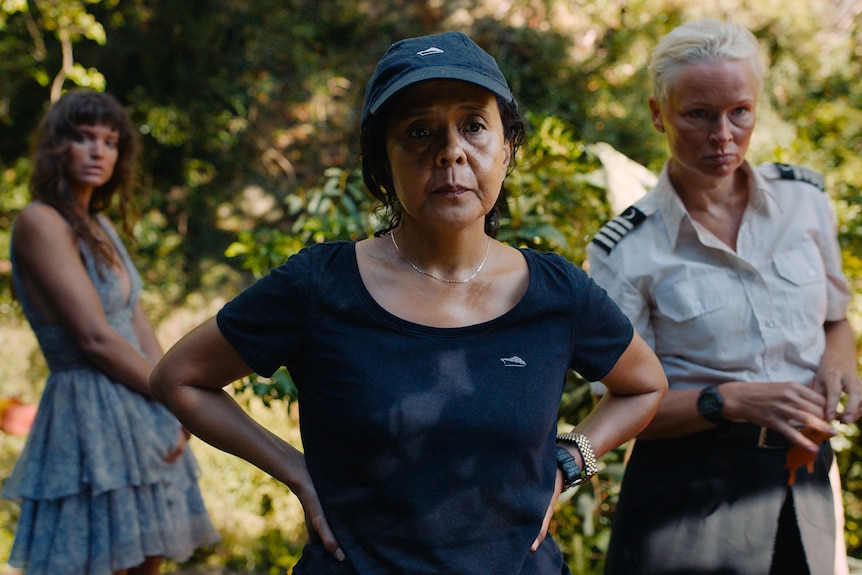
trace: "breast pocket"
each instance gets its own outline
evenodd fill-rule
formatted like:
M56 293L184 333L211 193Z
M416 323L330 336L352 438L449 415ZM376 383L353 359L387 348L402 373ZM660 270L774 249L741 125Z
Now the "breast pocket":
M815 283L825 283L825 270L820 252L812 241L797 244L791 248L777 253L773 257L774 265L779 276L793 286L803 286Z
M725 274L721 272L713 272L694 278L689 278L661 288L655 294L655 298L658 314L665 317L674 322L687 322L720 309L726 305L729 291Z
M777 301L782 311L790 320L790 326L794 331L804 334L822 329L827 307L827 288L825 268L821 253L815 243L811 240L797 243L789 249L774 253L773 262L777 278L774 289Z
M744 290L723 271L716 271L685 279L662 287L654 293L655 309L652 315L656 338L656 350L662 355L671 355L698 362L706 357L711 360L732 359L732 350L725 344L744 336L750 328L750 310Z

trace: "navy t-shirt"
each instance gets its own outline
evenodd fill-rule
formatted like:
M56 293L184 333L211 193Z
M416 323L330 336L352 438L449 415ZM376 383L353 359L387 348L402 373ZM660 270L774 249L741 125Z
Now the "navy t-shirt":
M227 304L217 315L219 329L253 370L267 376L286 365L299 391L300 426L306 461L328 521L352 567L362 574L560 574L563 557L550 537L535 554L529 552L554 491L556 416L568 368L591 380L599 380L611 370L634 336L631 324L604 292L581 270L557 255L522 249L531 275L526 293L512 310L493 320L465 328L434 328L396 318L373 300L361 281L353 242L333 242L304 249ZM348 565L318 565L302 573L349 573Z

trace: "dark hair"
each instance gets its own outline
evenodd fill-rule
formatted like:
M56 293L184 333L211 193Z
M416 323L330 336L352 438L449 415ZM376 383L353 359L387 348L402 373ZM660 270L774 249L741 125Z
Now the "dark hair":
M361 129L360 136L360 148L363 179L366 187L373 197L380 202L384 218L383 227L374 234L379 236L397 227L401 220L402 209L394 189L389 161L386 150L386 125L388 110L385 108L378 113L370 117ZM526 140L526 123L515 101L507 101L498 95L496 98L502 121L505 140L512 145L512 154L508 172L514 169L517 152ZM485 233L495 238L499 228L499 217L506 204L506 192L503 184L496 204L485 217Z
M40 122L32 154L32 168L29 186L32 198L54 207L70 225L75 235L89 246L100 264L113 262L115 252L92 232L86 217L77 210L66 170L67 157L70 143L75 137L79 126L103 124L118 130L118 157L111 177L105 184L95 189L90 202L88 216L104 211L111 205L114 195L118 194L117 206L122 226L127 233L130 229L130 212L132 188L134 182L138 150L137 138L126 110L111 95L87 89L79 89L68 92L52 105Z

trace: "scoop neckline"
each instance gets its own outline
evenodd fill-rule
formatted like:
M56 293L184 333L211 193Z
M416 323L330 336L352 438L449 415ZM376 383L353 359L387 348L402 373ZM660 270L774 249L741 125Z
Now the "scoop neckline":
M404 330L440 336L460 336L476 332L486 331L510 320L520 314L520 310L525 307L533 296L535 281L536 269L534 260L528 255L527 250L516 248L526 260L528 268L528 285L524 293L514 306L501 315L479 323L464 326L450 327L440 327L417 323L400 317L385 309L371 294L362 279L356 254L356 242L352 241L350 245L351 272L359 287L360 297L373 313L385 321L399 328Z

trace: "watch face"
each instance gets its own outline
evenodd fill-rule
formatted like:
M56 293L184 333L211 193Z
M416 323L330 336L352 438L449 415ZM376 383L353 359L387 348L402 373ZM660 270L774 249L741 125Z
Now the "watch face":
M716 397L714 393L708 392L702 395L700 399L700 406L703 411L709 413L716 413L720 411L722 407L720 401Z
M724 421L721 413L723 406L723 401L718 391L714 387L710 387L701 392L698 397L697 406L698 410L704 418L713 423L720 423Z

